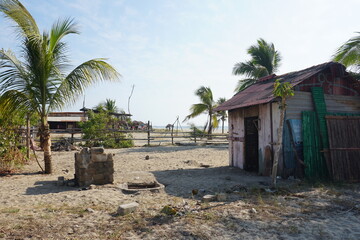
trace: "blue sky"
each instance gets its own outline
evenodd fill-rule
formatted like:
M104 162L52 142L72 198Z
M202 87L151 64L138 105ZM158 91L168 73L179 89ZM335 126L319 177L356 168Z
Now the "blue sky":
M69 55L74 67L87 60L100 57L108 58L110 63L122 74L121 83L100 83L86 90L86 107L92 107L108 98L116 100L117 106L127 111L127 102L133 84L135 88L130 104L130 111L134 119L144 121L150 120L155 125L164 125L175 122L177 115L182 121L188 113L191 104L199 102L193 92L202 85L211 87L216 100L221 97L231 98L237 81L240 77L231 75L232 68L236 62L248 60L246 49L260 38L273 43L282 56L282 62L278 74L294 71L329 61L337 48L359 31L360 16L357 12L360 8L360 1L356 0L337 1L333 0L290 1L282 0L269 1L261 0L244 1L239 0L118 0L27 0L22 2L31 13L42 30L49 29L58 18L73 17L78 22L81 34L64 38L69 45ZM18 50L18 41L9 22L2 17L0 21L1 30L0 39L0 48ZM77 111L82 107L83 97L80 97L76 104L65 107L63 111ZM205 124L205 116L189 120L198 125Z

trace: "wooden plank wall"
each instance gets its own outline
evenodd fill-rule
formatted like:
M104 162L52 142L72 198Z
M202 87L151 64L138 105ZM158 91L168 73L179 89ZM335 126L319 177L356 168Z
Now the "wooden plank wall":
M244 160L243 154L244 144L244 124L243 109L238 109L230 111L229 112L229 165L231 166L238 167L242 169L243 169L244 164L243 160Z
M277 142L277 129L279 125L280 116L278 103L269 103L267 104L258 105L248 108L238 109L229 111L229 165L243 169L245 160L244 157L244 139L245 135L244 124L244 118L258 116L259 118L259 174L264 175L269 175L271 170L271 158L269 161L269 149L271 149L271 125L270 108L272 108L273 116L273 141ZM282 162L279 167L282 168Z
M350 116L326 116L329 141L329 153L330 158L328 162L328 166L333 179L337 181L360 182L360 117Z

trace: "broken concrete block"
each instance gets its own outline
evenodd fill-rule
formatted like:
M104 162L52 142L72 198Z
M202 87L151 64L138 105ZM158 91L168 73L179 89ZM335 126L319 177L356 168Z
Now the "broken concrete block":
M58 177L57 186L64 186L65 184L65 180L64 176L60 176L62 177Z
M90 150L91 154L100 154L104 153L104 148L102 147L92 147Z
M202 201L206 203L207 202L215 201L216 200L216 196L214 195L205 195L204 197L203 195Z
M133 212L138 208L139 204L135 202L131 202L133 203L124 204L120 205L117 211L118 214L121 215L125 215Z

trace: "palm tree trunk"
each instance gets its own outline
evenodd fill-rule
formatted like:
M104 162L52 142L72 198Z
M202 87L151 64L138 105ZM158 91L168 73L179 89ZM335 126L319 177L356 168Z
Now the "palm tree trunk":
M212 135L211 137L213 124L212 121L212 115L210 112L209 117L209 123L208 134L208 138L209 140L212 139Z
M45 116L42 117L41 126L41 134L43 141L44 160L45 166L45 173L47 174L51 174L53 170L52 166L51 147L51 141L49 125L47 121L47 117Z

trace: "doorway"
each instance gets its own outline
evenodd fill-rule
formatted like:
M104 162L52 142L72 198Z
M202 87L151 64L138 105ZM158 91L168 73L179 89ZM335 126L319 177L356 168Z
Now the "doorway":
M259 170L258 153L259 142L258 125L258 117L249 117L245 119L245 159L244 170L258 172Z

